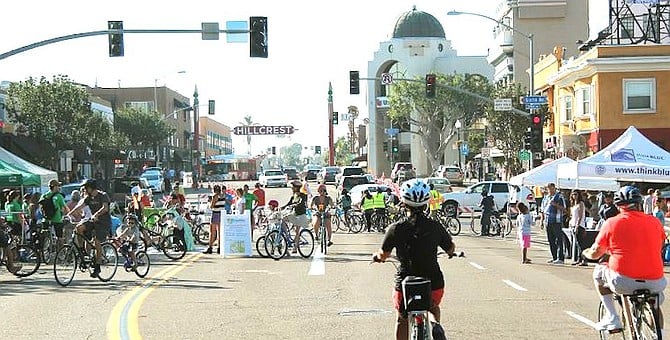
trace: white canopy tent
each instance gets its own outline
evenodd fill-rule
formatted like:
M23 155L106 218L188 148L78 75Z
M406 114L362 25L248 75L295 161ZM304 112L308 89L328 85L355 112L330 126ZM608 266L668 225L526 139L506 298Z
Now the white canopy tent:
M655 182L670 183L670 153L655 144L648 139L634 127L630 126L623 134L609 145L590 157L577 161L571 164L563 164L558 166L557 181L572 182L578 189L584 182L600 179L608 179L626 182Z
M533 186L538 185L544 186L549 183L555 183L558 188L567 189L597 190L600 191L613 191L618 190L619 186L616 180L605 178L589 179L580 181L579 186L572 180L557 178L557 175L559 166L573 164L577 162L567 157L562 157L518 175L511 178L510 183L517 185Z

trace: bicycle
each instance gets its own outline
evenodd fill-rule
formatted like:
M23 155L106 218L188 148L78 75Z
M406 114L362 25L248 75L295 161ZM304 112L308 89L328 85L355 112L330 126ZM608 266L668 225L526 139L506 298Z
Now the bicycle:
M504 238L510 234L512 230L512 226L509 220L500 216L500 212L496 211L490 214L489 235L500 236ZM471 229L474 234L478 236L482 235L481 227L481 223L471 223Z
M38 252L31 246L27 244L22 244L19 237L11 234L11 227L4 225L0 231L0 238L7 237L8 241L7 250L13 254L13 263L14 267L19 268L16 272L12 272L13 276L22 277L26 277L32 275L39 269L41 261ZM11 271L9 264L6 259L5 247L0 247L0 265L4 265L8 271Z
M267 255L277 261L287 255L289 247L297 248L298 253L304 258L309 258L312 254L314 250L314 236L311 230L304 227L300 227L297 246L295 243L294 236L291 232L300 226L295 225L289 226L285 219L292 212L288 210L282 211L282 222L274 224L268 227L268 231L266 235L262 236L264 249ZM257 251L259 247L260 237L257 241Z
M73 232L71 241L59 249L54 260L54 275L58 284L64 287L68 286L72 281L78 268L82 272L88 271L92 273L94 271L96 259L96 251L93 240L94 235L88 235L84 236L77 233L75 228ZM116 248L110 241L105 241L100 244L102 252L100 267L100 271L96 278L103 282L108 282L113 278L117 270L118 262L118 253ZM88 221L84 221L80 223L89 223ZM79 244L83 245L80 248Z
M324 221L325 218L323 217L324 213L319 211L315 211L313 214L319 218L318 220L320 221L318 231L317 238L320 242L321 254L326 255L327 253L328 244L329 240L328 239L327 230Z
M40 260L45 264L50 264L57 252L57 247L58 239L56 236L53 225L48 221L45 220L38 223L31 228L30 229L30 239L29 243L37 252L40 256Z
M143 278L148 274L151 265L149 257L145 250L135 250L135 262L133 262L130 256L129 252L130 246L131 248L130 242L121 240L117 238L113 238L112 241L124 258L124 262L123 266L126 272L134 272L138 277Z
M186 245L183 234L184 230L180 230L173 224L159 222L154 225L154 229L149 229L139 222L140 236L141 240L140 245L140 250L145 250L153 246L156 250L161 251L171 260L177 260L181 259L186 255L187 251Z
M371 220L371 228L373 228L379 232L385 232L386 227L389 225L389 217L386 209L375 208L370 218Z
M440 209L434 211L434 215L433 219L439 222L450 235L456 236L460 233L461 229L461 225L460 221L457 217L449 215Z
M433 324L440 325L431 320L430 309L432 302L432 295L431 280L427 278L414 276L407 276L401 282L401 286L404 306L407 313L407 319L409 323L408 332L409 330L409 339L414 340L446 340L446 337L441 326L434 331ZM465 253L461 251L460 253L455 253L447 254L450 259L454 257L465 257ZM373 255L372 263L378 263L382 261ZM392 263L398 270L398 265L392 261L386 261Z
M345 211L339 207L332 210L331 216L331 220L333 231L334 233L340 230L354 233L358 233L362 231L365 224L365 220L364 216L361 211L352 209Z
M659 320L659 313L658 294L652 293L649 290L644 289L637 290L632 294L626 294L622 295L613 293L618 306L618 313L623 324L623 328L612 330L603 330L599 331L601 340L610 339L620 335L622 339L643 340L659 340L662 338L661 327ZM598 321L602 320L607 313L602 301L599 306Z
M186 219L188 223L190 223L192 227L192 234L195 242L201 245L208 245L210 236L210 222L205 221L202 217L206 214L204 212L195 210L189 210L189 218Z

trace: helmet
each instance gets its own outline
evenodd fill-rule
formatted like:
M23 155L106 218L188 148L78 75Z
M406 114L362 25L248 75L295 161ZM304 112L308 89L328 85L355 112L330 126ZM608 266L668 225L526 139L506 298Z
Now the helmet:
M294 187L295 187L299 188L302 187L302 183L299 181L293 181L292 183L291 181L291 185Z
M637 187L629 186L622 186L619 191L614 194L614 205L623 205L637 203L642 203L642 195Z
M90 188L97 189L97 183L95 179L88 179L83 183L83 187L86 188Z
M484 189L481 193L482 196L485 197L488 195L488 190L486 189Z
M279 206L279 202L277 200L273 199L268 201L268 205L274 208L277 208Z
M403 183L400 189L401 193L401 198L404 203L409 206L414 207L419 207L427 204L430 198L430 191L428 185L423 181L419 179L413 179Z
M320 184L317 189L317 192L320 192L321 190L325 190L323 191L327 190L326 185L324 184Z

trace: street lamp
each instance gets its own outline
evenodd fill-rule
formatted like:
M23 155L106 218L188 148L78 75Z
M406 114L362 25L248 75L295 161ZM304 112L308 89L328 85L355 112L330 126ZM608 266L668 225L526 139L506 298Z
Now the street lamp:
M459 119L457 119L454 125L454 126L457 130L457 145L458 161L459 169L462 169L461 154L461 143L460 130L462 126L461 123Z
M530 95L534 94L535 90L534 85L534 34L527 34L518 30L513 27L491 17L482 14L470 12L464 12L452 10L446 14L450 16L461 15L471 15L476 16L490 20L495 22L499 25L511 30L516 33L520 34L529 40L529 45L530 53L529 58L530 76L530 80L529 84L530 88Z

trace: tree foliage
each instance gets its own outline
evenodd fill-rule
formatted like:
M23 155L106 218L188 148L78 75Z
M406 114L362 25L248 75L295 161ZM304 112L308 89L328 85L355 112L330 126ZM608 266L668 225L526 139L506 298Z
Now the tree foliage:
M301 161L302 145L295 142L294 144L280 148L281 165L285 166L289 166L300 167L302 163Z
M353 159L353 155L351 152L351 144L352 140L348 138L344 137L339 137L334 145L335 151L335 164L343 166L351 165Z
M446 142L457 132L453 125L459 119L464 126L468 126L484 111L485 103L482 99L490 97L493 87L486 77L476 74L455 74L451 75L437 74L437 89L435 98L427 98L425 94L425 84L422 77L417 77L415 81L398 81L393 87L389 98L390 106L389 117L400 125L410 125L410 132L418 136L427 153L432 168L437 168L444 152L448 146ZM475 94L470 95L464 93Z
M167 123L159 113L146 111L135 108L127 108L116 111L114 123L115 130L127 137L130 143L134 146L140 146L146 148L158 146L159 143L177 131Z

